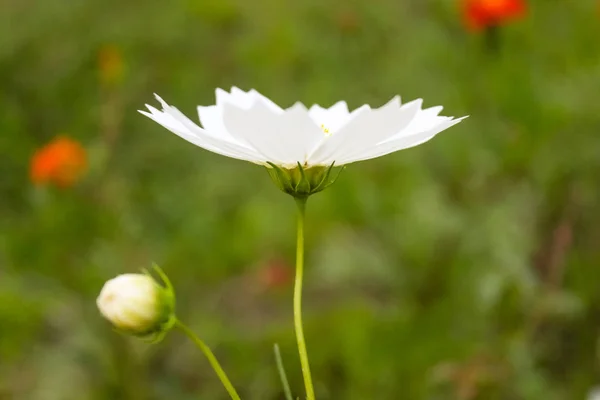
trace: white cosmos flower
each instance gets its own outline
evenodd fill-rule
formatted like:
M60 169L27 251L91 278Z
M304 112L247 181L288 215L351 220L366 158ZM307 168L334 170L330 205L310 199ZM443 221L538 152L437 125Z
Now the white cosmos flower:
M456 124L466 117L458 118L439 116L442 106L422 109L422 99L402 104L398 95L382 107L373 109L366 104L350 112L347 105L343 100L326 109L316 104L307 109L301 102L285 110L253 89L247 93L233 86L230 93L220 89L216 89L216 105L197 107L202 128L193 122L177 109L156 96L162 107L162 111L147 105L149 112L139 111L189 142L210 151L230 157L264 165L271 163L284 168L295 168L298 163L307 168L314 166L342 165L378 157L426 142L442 131Z

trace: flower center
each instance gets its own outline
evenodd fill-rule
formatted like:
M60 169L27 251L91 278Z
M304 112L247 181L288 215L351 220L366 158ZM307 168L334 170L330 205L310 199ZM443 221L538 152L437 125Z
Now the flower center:
M324 124L320 124L322 125L320 126L326 136L330 136L331 134L330 130L326 127L325 126Z

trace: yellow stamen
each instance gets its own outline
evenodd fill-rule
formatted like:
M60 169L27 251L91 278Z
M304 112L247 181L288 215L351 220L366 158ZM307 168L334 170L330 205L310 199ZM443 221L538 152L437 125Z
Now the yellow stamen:
M327 136L331 134L329 129L324 126L326 125L322 124L321 123L321 128L325 134L326 136L327 134Z

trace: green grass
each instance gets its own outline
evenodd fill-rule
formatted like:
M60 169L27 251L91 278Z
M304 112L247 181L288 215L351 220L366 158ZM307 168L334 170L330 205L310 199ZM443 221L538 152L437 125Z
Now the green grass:
M315 1L156 1L20 2L8 0L0 17L0 398L47 400L226 399L226 393L206 361L180 333L172 332L161 345L151 346L115 335L96 311L95 299L104 281L118 274L149 267L153 261L162 266L177 289L179 314L212 348L244 399L279 400L284 398L271 348L279 342L293 394L302 398L302 382L292 325L292 287L269 288L260 277L276 259L290 269L294 258L294 203L277 189L261 167L211 154L187 143L137 113L157 93L192 117L198 104L211 104L215 87L255 88L284 106L299 101L329 105L343 98L354 108L366 102L379 106L398 93L406 101L422 96L426 106L445 105L444 115L472 116L424 146L348 167L335 185L308 201L304 326L318 400L582 399L599 378L598 325L600 318L600 211L598 177L600 173L600 18L597 1L531 1L529 17L504 28L499 52L486 51L482 37L465 31L455 0ZM62 132L82 142L90 154L91 168L85 179L72 189L34 188L27 177L32 152ZM126 66L121 84L108 88L100 83L96 56L106 44L118 46Z

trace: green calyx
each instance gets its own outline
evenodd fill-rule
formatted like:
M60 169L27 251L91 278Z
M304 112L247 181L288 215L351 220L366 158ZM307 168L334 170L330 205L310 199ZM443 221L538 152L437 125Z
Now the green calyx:
M278 166L268 161L269 166L267 170L274 183L284 192L291 195L296 198L306 198L313 194L321 191L328 187L336 181L344 167L340 167L333 175L334 164L327 166L323 166L303 167L299 162L297 167L292 169L284 168Z

